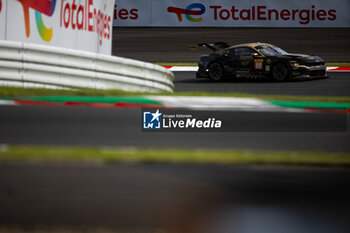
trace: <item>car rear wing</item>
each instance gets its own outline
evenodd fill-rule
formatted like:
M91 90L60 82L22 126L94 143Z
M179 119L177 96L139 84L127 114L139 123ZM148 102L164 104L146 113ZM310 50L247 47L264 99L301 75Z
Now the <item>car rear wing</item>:
M225 42L216 42L211 44L205 43L201 43L197 44L197 47L203 47L208 48L213 51L215 52L220 50L223 49L230 47L230 45Z

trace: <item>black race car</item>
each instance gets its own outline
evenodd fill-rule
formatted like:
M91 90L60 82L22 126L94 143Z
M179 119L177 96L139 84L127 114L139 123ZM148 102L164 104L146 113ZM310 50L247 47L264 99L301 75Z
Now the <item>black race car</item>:
M216 81L222 80L223 78L228 76L233 77L271 77L277 81L284 81L294 77L308 78L313 77L326 77L326 69L325 62L321 57L301 54L290 54L280 48L270 44L264 43L250 43L231 46L224 42L217 42L213 44L202 43L197 45L199 47L205 47L213 50L213 53L200 56L200 61L198 62L199 68L197 73L197 77L208 77Z

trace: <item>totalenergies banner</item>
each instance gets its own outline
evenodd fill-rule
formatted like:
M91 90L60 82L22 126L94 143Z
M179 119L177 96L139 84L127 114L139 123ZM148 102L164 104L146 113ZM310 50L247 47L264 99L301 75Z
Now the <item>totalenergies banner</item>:
M350 0L141 0L116 0L113 25L116 26L146 26L187 27L350 27Z
M114 0L0 0L0 39L7 40L35 43L82 50L107 54L111 54L112 26Z

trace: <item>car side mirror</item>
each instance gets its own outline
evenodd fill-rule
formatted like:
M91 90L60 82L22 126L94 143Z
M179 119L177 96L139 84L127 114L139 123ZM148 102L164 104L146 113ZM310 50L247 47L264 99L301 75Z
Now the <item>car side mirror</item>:
M257 53L251 53L252 58L253 57L256 57L260 55Z

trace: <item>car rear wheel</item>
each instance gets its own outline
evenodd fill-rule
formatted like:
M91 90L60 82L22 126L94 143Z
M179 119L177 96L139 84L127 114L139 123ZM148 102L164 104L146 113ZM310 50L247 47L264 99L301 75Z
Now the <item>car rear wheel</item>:
M273 66L272 71L272 76L274 80L279 81L284 81L288 79L289 73L288 67L285 64L281 63L277 63L277 64Z
M209 64L209 77L214 80L217 81L218 81L222 80L224 73L224 71L222 65L216 62Z

